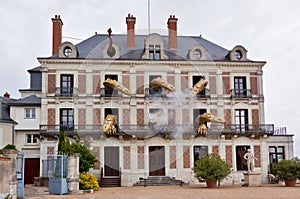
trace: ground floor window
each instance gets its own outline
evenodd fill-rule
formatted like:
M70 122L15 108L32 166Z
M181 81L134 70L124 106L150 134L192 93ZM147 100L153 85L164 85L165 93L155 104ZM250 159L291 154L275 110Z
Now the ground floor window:
M26 137L26 143L29 144L36 144L37 142L38 136L40 135L34 134L27 134Z
M208 146L194 146L194 162L199 159L200 159L208 154Z
M273 163L277 163L282 160L285 159L284 154L284 146L277 146L279 147L273 146L269 146L269 153L270 169L271 169Z
M246 145L241 145L243 146L236 146L236 163L237 171L239 171L248 170L247 166L247 162L244 158L244 156L248 149L250 149L250 146Z

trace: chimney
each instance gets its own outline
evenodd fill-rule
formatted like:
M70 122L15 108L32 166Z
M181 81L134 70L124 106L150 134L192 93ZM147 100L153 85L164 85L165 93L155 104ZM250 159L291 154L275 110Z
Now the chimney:
M61 19L60 20L60 15L55 15L55 17L53 18L51 18L53 26L53 32L52 49L52 55L57 54L58 52L59 47L62 42L62 27L63 23Z
M136 18L129 14L128 15L126 18L127 30L127 47L130 48L134 48L135 46L135 36L134 29L135 31L134 25L135 27Z
M172 49L177 49L177 20L179 19L175 18L175 15L170 15L170 16L167 23L169 32L169 48Z
M10 95L7 91L4 95L5 98L10 98Z

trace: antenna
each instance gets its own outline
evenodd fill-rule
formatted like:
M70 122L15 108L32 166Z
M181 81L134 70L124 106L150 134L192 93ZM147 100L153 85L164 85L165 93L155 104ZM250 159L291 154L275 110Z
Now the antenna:
M148 0L148 30L150 36L150 0Z

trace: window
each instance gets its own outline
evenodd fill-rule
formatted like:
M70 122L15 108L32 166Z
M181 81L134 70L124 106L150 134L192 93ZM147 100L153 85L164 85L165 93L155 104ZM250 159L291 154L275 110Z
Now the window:
M68 46L69 47L65 47L64 50L64 54L66 57L70 57L72 54L72 49Z
M37 138L38 140L39 135L35 134L28 134L26 135L27 139L26 137L26 143L29 144L36 144L37 142Z
M197 61L198 60L201 58L202 54L200 50L199 49L195 49L197 50L194 50L194 57Z
M247 146L236 146L236 163L237 171L239 171L248 170L247 166L247 162L244 158L244 156L248 149L250 149L250 146L246 145Z
M60 109L60 123L62 130L69 131L74 129L74 113L73 109Z
M237 50L234 52L235 57L239 60L242 59L242 55L241 51Z
M28 119L35 119L36 117L36 109L34 108L25 108L25 118Z
M60 91L61 96L73 96L73 75L61 75L61 93Z
M234 93L235 97L247 97L247 90L246 81L246 77L234 77Z
M285 159L284 154L284 146L277 146L279 147L273 146L269 146L269 157L270 167L270 171L272 168L272 164L277 163L282 160Z
M200 159L208 154L208 146L194 146L194 162L199 159Z
M195 85L196 84L202 79L205 79L204 76L193 76L192 78L193 84L193 88ZM205 87L201 92L197 94L197 98L202 98L206 96L206 92L207 90Z
M193 112L193 116L194 130L197 135L198 131L198 128L199 124L196 120L198 116L202 114L207 112L207 110L205 109L194 109ZM205 123L205 124L207 128L207 123Z
M162 97L163 95L163 91L162 87L151 88L150 86L149 91L149 96ZM150 75L149 78L149 83L154 79L158 77L162 77L160 76L154 75Z
M114 97L118 96L118 91L113 88L107 87L105 87L105 97ZM118 75L105 75L105 80L108 78L112 79L110 80L114 80L118 81Z
M248 124L248 110L246 109L236 109L235 112L235 117L236 131L243 132L247 131L249 129Z
M119 109L115 108L105 108L104 111L104 120L108 114L110 114L116 116L117 120L115 121L116 123L114 125L116 129L117 133L119 133L120 129L118 125L119 121L118 123L119 113Z
M152 45L149 45L149 59L151 60L155 60L153 59L158 60L162 59L161 58L161 52L160 45L154 45L156 46Z

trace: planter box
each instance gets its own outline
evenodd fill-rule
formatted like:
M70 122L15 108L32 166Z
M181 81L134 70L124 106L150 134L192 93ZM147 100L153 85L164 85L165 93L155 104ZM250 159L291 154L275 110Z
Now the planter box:
M49 194L60 194L58 195L67 194L68 192L68 186L67 179L65 178L49 178Z

